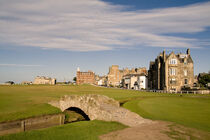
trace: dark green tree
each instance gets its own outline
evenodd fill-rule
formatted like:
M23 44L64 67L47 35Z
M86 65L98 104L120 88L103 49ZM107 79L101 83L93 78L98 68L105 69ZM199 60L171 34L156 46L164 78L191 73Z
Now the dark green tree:
M207 87L207 84L210 83L210 74L207 74L199 78L199 81L198 81L201 86L203 87Z
M76 83L77 78L75 77L74 76L73 81L75 81Z

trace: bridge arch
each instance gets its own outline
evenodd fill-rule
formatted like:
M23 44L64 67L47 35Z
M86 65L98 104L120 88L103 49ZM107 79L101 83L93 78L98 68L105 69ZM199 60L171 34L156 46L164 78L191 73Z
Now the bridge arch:
M63 112L69 113L68 112L68 111L72 111L76 113L81 115L84 119L85 120L90 120L89 116L82 110L80 108L76 107L71 107L67 109Z
M135 126L143 123L150 122L150 121L139 116L139 115L124 108L120 107L119 102L113 99L103 95L99 95L90 94L86 95L80 95L82 96L76 95L66 95L62 97L59 101L53 101L48 103L58 108L62 111L64 111L68 109L74 109L78 110L78 109L84 113L82 114L86 114L90 120L95 120L112 121L116 121L129 126Z

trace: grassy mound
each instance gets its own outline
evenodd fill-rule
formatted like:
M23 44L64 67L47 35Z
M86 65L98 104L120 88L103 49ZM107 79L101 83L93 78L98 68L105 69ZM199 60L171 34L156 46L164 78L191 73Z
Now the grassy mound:
M0 140L41 140L39 139L48 140L94 140L98 140L98 136L112 131L122 129L127 127L117 122L110 122L98 121L94 120L96 121L86 121L78 122L67 124L60 126L44 129L40 130L36 130L14 134L9 135L5 136L0 136Z

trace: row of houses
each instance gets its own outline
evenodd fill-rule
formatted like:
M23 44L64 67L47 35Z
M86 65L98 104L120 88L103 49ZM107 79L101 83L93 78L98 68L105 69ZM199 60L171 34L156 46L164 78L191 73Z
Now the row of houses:
M179 91L184 89L188 89L193 87L194 81L194 66L192 58L190 54L190 49L187 49L186 53L180 53L176 54L172 52L168 54L164 51L159 54L155 60L150 62L148 71L146 67L138 68L133 68L129 69L127 68L119 69L119 65L113 65L109 67L109 71L107 75L103 76L96 75L94 72L90 71L85 72L81 72L79 68L77 69L76 84L80 85L81 84L93 84L102 86L119 87L129 89L134 89L138 90L143 89L162 90L169 91ZM56 84L56 79L48 77L41 76L37 76L32 84L52 84L52 85Z
M165 50L157 56L155 60L150 62L148 72L145 67L141 68L134 68L130 69L126 68L120 70L118 65L112 65L109 69L109 73L105 76L98 76L94 74L95 73L91 71L85 72L81 72L78 68L77 73L77 84L84 84L84 83L100 85L107 86L120 87L130 89L137 89L135 90L144 89L162 90L169 91L179 91L183 89L193 87L194 81L194 64L192 58L190 54L190 49L187 49L186 53L180 53L176 54L172 51L170 54L166 54Z
M118 65L113 65L109 67L109 71L107 75L103 76L96 75L94 72L90 71L85 72L81 72L79 68L77 69L76 80L76 85L85 84L92 84L102 86L117 87L129 89L134 89L138 90L145 89L159 90L170 91L180 91L184 89L188 89L193 87L195 81L194 74L194 64L192 58L190 54L190 49L187 49L186 53L177 53L171 52L170 54L166 54L165 50L159 54L155 60L149 63L149 70L146 69L146 67L138 68L132 68L130 69L126 68L120 69ZM41 76L37 76L33 82L22 82L22 84L45 84L56 85L56 79L48 77ZM14 84L11 81L4 84Z
M83 84L93 84L101 86L120 87L126 88L129 89L135 89L137 90L142 89L146 89L147 87L147 71L145 67L143 68L136 68L130 69L126 68L121 70L118 65L112 65L109 69L109 71L107 75L105 76L101 76L95 75L95 73L91 71L85 72L81 72L79 68L77 70L77 78L76 82L78 85Z

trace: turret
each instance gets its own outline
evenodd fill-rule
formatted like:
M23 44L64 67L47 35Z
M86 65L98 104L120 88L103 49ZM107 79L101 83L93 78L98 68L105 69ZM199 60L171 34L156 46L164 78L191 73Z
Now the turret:
M77 71L78 72L80 72L80 68L78 66Z

